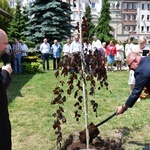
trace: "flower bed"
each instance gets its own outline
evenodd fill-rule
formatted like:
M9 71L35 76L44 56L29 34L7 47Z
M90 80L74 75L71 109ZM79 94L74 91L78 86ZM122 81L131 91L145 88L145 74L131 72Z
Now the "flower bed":
M32 62L37 62L38 57L36 56L27 56L23 57L23 62L31 63Z

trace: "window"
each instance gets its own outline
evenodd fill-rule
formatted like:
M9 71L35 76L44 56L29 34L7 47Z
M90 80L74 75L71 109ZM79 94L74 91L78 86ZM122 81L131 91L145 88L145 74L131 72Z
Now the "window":
M10 7L14 7L14 2L12 1L10 1Z
M141 26L141 32L144 32L144 26Z
M147 20L150 21L150 15L147 15Z
M128 3L128 9L132 9L132 3Z
M120 8L120 4L119 1L116 1L115 4L115 8L118 9Z
M142 10L144 10L144 4L142 4Z
M127 30L127 26L122 27L125 29L123 30Z
M127 16L125 15L123 15L123 20L127 20Z
M115 3L112 3L111 5L111 9L115 9Z
M85 3L85 8L89 6L89 4L87 3Z
M133 26L133 31L136 32L136 26Z
M77 15L74 13L73 14L73 18L71 19L76 20Z
M133 16L133 20L137 20L136 16L137 17L138 16L134 15Z
M143 21L145 20L144 15L141 16L141 17L142 22Z
M133 3L133 9L137 9L137 3Z
M128 15L128 20L132 20L132 16L130 15Z
M95 3L92 3L91 6L93 8L95 8Z
M19 0L19 5L22 6L22 2L20 1Z
M150 32L150 26L147 26L147 32Z
M150 10L150 4L147 4L147 9Z
M131 26L128 26L128 31L132 32L131 31Z
M127 9L127 3L123 3L123 9Z

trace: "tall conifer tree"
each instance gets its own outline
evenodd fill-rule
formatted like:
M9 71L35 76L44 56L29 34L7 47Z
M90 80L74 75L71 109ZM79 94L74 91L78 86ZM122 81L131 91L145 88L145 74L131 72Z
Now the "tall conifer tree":
M88 33L88 38L91 40L94 34L92 31L93 30L95 26L92 22L91 8L89 5L88 5L85 10L85 12L84 16L87 20L88 27L88 31L87 35Z
M23 34L23 33L25 29L25 24L26 20L22 13L21 7L20 3L21 4L18 0L17 3L15 10L14 9L13 19L10 23L10 27L8 29L8 36L10 40L14 40L13 39L15 36L16 38L25 40L25 38Z
M51 42L55 39L57 39L59 41L65 40L66 38L71 36L71 31L72 27L70 23L70 16L71 12L70 5L67 3L60 0L35 0L31 5L31 6L29 9L30 20L27 24L27 30L25 33L26 36L28 36L28 39L35 42L36 43L40 43L42 42L44 37L45 37Z
M109 4L108 0L104 0L102 6L101 14L98 20L98 24L93 31L96 36L97 34L98 39L102 41L103 43L103 41L107 42L111 41L109 40L112 39L112 35L109 33L114 30L113 29L109 24L110 20L111 22L110 9L110 2Z

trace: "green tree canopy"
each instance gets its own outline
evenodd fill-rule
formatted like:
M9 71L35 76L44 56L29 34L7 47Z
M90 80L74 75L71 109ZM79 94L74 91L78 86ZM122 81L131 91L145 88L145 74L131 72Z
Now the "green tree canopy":
M10 15L14 14L13 13L13 10L11 9L9 5L8 0L0 0L0 8L1 8ZM10 20L11 19L7 17L0 14L0 23L1 27L0 28L6 31L7 31L8 24ZM4 23L6 24L3 24Z
M88 39L92 40L92 38L94 34L92 31L95 27L95 26L92 22L91 8L89 5L88 5L85 10L85 12L84 16L87 20L88 28L87 36L88 34Z
M61 0L35 0L31 5L29 9L29 16L31 17L30 20L27 24L27 30L25 33L25 34L28 38L30 40L38 44L42 42L44 37L48 39L51 43L54 39L57 39L59 41L65 40L66 38L71 36L71 31L72 27L70 23L70 17L71 11L70 6L68 3L60 1Z
M19 39L21 39L25 40L25 38L23 34L23 33L25 29L26 18L23 14L23 12L22 14L23 10L21 10L21 6L19 1L17 1L17 4L14 11L13 18L13 19L10 23L10 27L8 29L8 36L11 41L14 37L15 37Z
M109 25L110 19L111 21L110 10L110 2L109 4L108 0L104 0L102 6L101 14L98 20L98 24L94 29L92 32L96 35L97 35L98 39L102 41L103 43L103 41L107 42L111 41L109 40L112 39L112 34L111 36L110 31L113 31L113 28Z

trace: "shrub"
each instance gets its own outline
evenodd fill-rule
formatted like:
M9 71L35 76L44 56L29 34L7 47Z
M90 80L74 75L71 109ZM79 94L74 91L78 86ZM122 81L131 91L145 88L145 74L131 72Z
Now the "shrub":
M31 74L39 72L42 70L42 64L39 62L33 62L29 63L25 62L26 63L22 63L22 69L23 73L31 73Z

